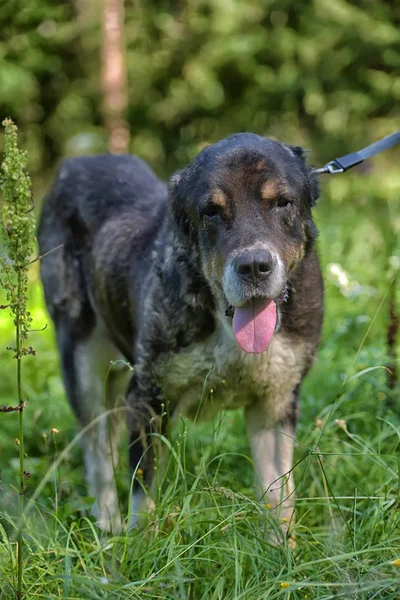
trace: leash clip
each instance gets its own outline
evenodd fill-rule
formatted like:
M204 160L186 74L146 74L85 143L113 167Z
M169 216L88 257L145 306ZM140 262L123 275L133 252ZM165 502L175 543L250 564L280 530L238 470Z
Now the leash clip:
M341 167L333 160L328 163L323 167L315 170L317 171L314 171L319 174L326 173L332 174L336 174L344 172L344 169Z

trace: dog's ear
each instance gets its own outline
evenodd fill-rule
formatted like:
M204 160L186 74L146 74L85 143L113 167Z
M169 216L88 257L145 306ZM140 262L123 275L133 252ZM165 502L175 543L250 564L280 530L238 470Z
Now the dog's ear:
M311 206L315 206L316 202L319 197L320 193L319 186L319 179L313 167L307 165L307 151L303 148L299 146L291 146L290 144L289 148L292 153L296 156L300 158L306 165L309 184L309 190L310 200Z
M289 145L289 148L293 154L294 154L300 158L305 162L306 162L306 153L305 149L299 146L295 146Z
M315 206L316 202L320 195L320 190L318 174L316 172L314 167L307 166L309 185L310 194L311 206Z
M189 233L189 221L184 196L183 171L178 171L171 176L169 183L169 198L170 210L175 230L182 236L187 237Z

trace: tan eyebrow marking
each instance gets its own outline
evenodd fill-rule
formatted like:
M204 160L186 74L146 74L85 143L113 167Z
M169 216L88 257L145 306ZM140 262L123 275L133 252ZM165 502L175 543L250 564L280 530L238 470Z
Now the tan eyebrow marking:
M263 200L275 200L278 196L286 191L286 188L281 186L278 182L271 180L267 180L262 184L261 189L261 196Z
M212 199L213 203L223 208L225 208L227 203L225 195L220 189L217 189L212 195Z

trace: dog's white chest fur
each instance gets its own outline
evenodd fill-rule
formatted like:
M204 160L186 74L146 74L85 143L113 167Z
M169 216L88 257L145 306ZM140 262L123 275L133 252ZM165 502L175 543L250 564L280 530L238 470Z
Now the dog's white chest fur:
M257 401L267 403L272 422L284 416L288 400L294 388L301 381L309 350L304 343L294 344L293 340L281 333L275 334L267 350L262 354L247 354L238 347L232 331L227 323L220 323L216 331L207 342L196 343L184 349L164 363L163 374L163 389L166 399L171 401L177 406L175 414L181 413L191 418L208 418L223 408L230 409L245 406Z

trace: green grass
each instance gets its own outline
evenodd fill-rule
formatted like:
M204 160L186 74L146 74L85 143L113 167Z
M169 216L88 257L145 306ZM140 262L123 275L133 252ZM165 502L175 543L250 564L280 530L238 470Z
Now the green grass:
M386 371L368 368L385 366L387 307L385 297L399 261L399 179L394 174L377 187L369 177L349 174L328 180L323 199L314 211L320 231L319 245L326 282L326 319L318 359L303 387L294 472L297 491L296 550L291 550L286 543L274 548L263 531L271 519L268 508L255 502L249 448L240 411L222 414L213 422L196 426L183 420L174 429L170 466L160 486L157 508L137 531L118 536L99 533L88 513L93 499L86 498L80 442L73 443L67 455L62 454L79 432L61 386L52 328L45 313L36 269L32 274L31 305L35 329L50 324L45 331L31 333L30 341L38 356L24 359L24 394L30 399L25 415L28 513L26 519L24 584L27 598L138 599L153 598L203 600L243 599L248 600L319 598L393 599L399 596L400 566L391 563L400 557L400 503L399 480L400 411L388 406L398 404L399 392L391 393L386 386ZM16 581L15 527L17 518L18 480L17 414L0 414L0 454L3 488L0 510L0 599L13 598ZM11 344L12 329L4 310L0 315L0 403L12 404L15 395L14 361L5 347ZM127 459L123 449L117 472L122 507L126 514L129 485ZM340 264L342 286L331 264ZM47 477L40 493L34 494Z

